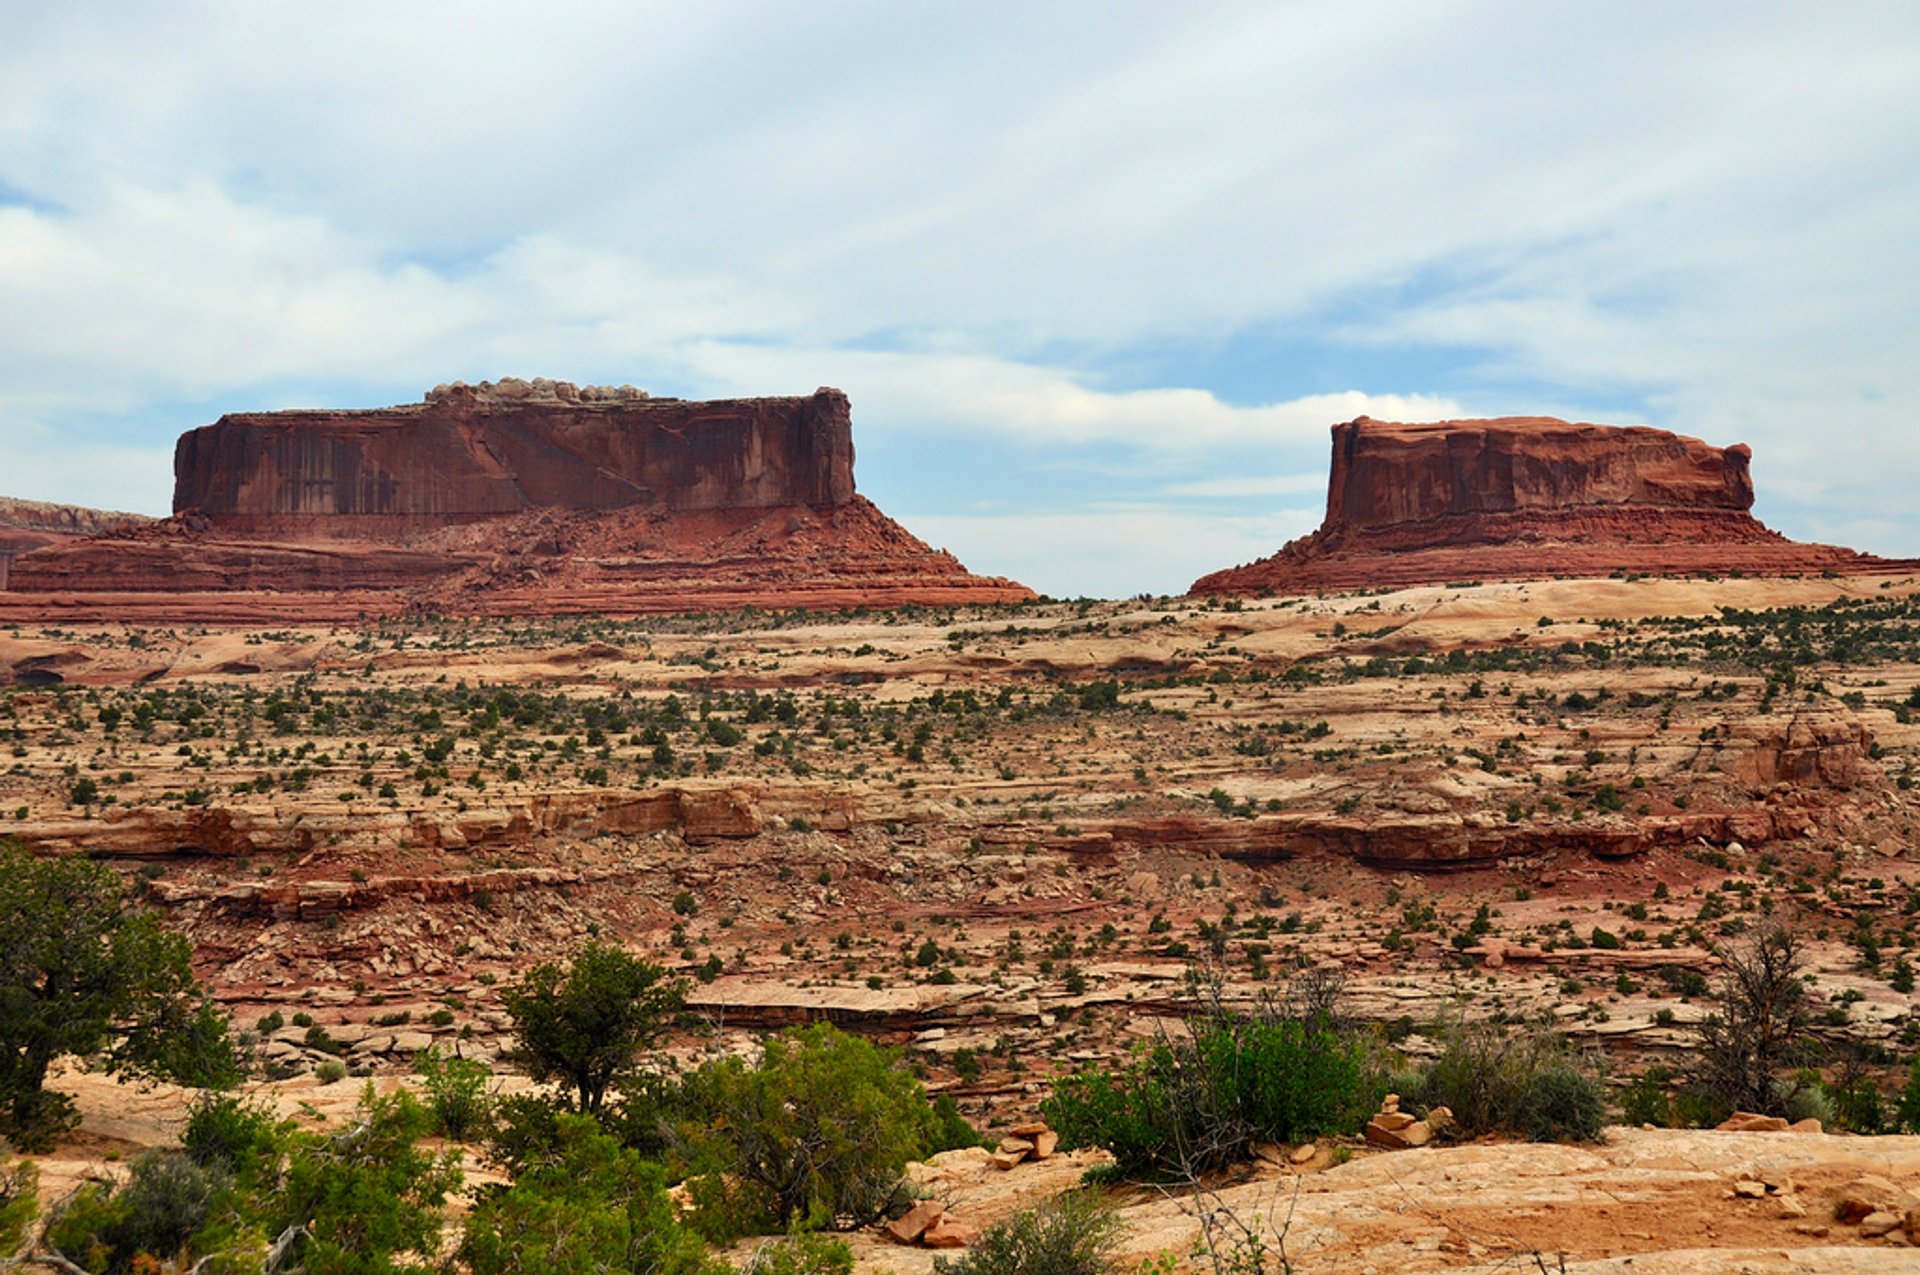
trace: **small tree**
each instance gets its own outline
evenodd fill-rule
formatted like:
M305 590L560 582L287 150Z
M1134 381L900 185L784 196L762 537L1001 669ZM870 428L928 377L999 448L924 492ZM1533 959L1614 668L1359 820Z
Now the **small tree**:
M120 879L108 867L80 858L39 859L11 843L0 843L0 1130L24 1150L43 1150L75 1120L70 1098L44 1089L48 1070L59 1057L76 1056L100 1062L106 1070L222 1087L237 1080L239 1072L224 1019L193 980L188 940L165 929L156 916L133 906Z
M927 1151L936 1131L933 1111L918 1080L898 1066L894 1052L823 1023L767 1038L757 1065L731 1056L706 1064L687 1079L687 1111L711 1130L694 1136L695 1159L716 1164L722 1172L694 1185L711 1239L728 1238L723 1233L798 1225L819 1228L872 1223L897 1200L904 1164Z
M575 1108L582 1113L599 1113L612 1086L631 1074L683 1005L683 983L666 980L666 971L614 946L593 941L576 951L565 967L550 962L534 967L522 982L504 992L503 1002L519 1037L520 1055L535 1080L559 1079L573 1090Z
M1718 1009L1695 1026L1698 1042L1696 1080L1700 1088L1730 1109L1781 1114L1793 1095L1793 1087L1777 1081L1808 1037L1810 1011L1799 947L1790 931L1775 925L1756 930L1740 941L1723 947Z

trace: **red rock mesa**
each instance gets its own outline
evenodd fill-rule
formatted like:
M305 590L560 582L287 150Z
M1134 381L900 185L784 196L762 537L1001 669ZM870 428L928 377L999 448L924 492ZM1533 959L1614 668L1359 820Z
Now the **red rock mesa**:
M437 387L421 403L367 411L237 413L183 435L176 447L174 517L17 555L0 614L243 622L268 617L326 620L413 610L464 614L649 613L757 606L822 608L1013 601L1034 596L1018 583L972 576L951 555L928 548L855 492L849 400L832 388L808 396L700 402L652 398L638 390L512 379Z
M1788 574L1912 569L1916 564L1875 558L1841 548L1792 542L1752 518L1751 450L1743 445L1721 448L1658 429L1570 423L1545 416L1403 424L1361 418L1332 427L1332 458L1326 519L1318 530L1258 562L1204 576L1192 586L1192 594L1292 593L1481 580L1640 573L1668 575L1706 573Z

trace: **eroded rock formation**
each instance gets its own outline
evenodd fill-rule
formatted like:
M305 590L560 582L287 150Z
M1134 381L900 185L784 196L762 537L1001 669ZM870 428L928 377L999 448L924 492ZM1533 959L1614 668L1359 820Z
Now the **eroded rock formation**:
M218 531L247 535L382 538L542 509L730 510L843 505L854 497L850 410L846 395L826 387L805 398L767 398L697 402L651 398L626 386L617 390L508 379L500 384L438 386L423 403L362 412L300 411L234 414L181 436L175 453L175 513L203 517Z
M132 621L330 619L418 610L467 614L638 613L764 606L816 608L1015 601L1033 596L1013 581L975 577L950 555L928 548L855 492L849 401L827 387L805 397L694 401L652 398L640 390L512 379L435 387L422 403L368 411L296 411L232 415L182 436L176 449L174 517L147 525L118 527L15 558L0 616L101 616Z
M1759 575L1911 568L1835 547L1792 542L1752 518L1751 450L1742 444L1721 448L1662 430L1566 422L1554 418L1527 417L1403 424L1362 418L1332 426L1332 456L1326 518L1320 529L1256 563L1204 576L1190 590L1195 594L1315 591L1487 579L1606 574L1622 570L1653 574L1743 571Z
M142 515L100 510L77 506L0 497L0 554L16 554L93 535L110 529L150 521Z

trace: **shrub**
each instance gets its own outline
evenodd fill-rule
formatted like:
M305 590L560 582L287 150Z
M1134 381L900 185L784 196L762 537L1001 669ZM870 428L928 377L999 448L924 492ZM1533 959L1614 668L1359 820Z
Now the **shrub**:
M415 1057L415 1069L422 1078L426 1106L432 1117L435 1130L449 1139L464 1142L485 1134L491 1122L493 1100L489 1090L491 1074L486 1066L475 1060L441 1054L438 1047L431 1047Z
M89 1184L62 1204L49 1224L48 1243L61 1254L91 1269L116 1274L133 1269L138 1256L168 1257L186 1250L191 1240L205 1226L228 1177L221 1169L200 1165L179 1151L149 1151L136 1160L126 1181L116 1190L97 1183Z
M928 1154L990 1144L988 1140L961 1114L954 1097L942 1093L933 1103L933 1128L928 1147Z
M1597 1137L1604 1119L1604 1092L1597 1079L1573 1063L1563 1038L1541 1027L1516 1029L1485 1022L1452 1024L1442 1029L1443 1050L1408 1098L1427 1108L1445 1106L1452 1112L1458 1132L1468 1137L1493 1132L1516 1132L1538 1140L1568 1138L1589 1140Z
M1802 978L1803 963L1796 940L1786 929L1770 925L1721 950L1722 968L1717 1009L1697 1025L1695 1085L1727 1108L1785 1115L1797 1084L1781 1084L1781 1074L1809 1034L1811 1012Z
M37 1168L33 1162L23 1160L9 1169L0 1169L0 1261L13 1256L21 1246L38 1214L38 1181Z
M767 1038L757 1064L731 1057L708 1062L687 1078L684 1094L688 1124L706 1128L690 1136L694 1161L711 1170L692 1186L699 1209L696 1222L711 1240L798 1224L820 1229L870 1224L899 1199L901 1172L908 1161L926 1153L935 1132L934 1114L917 1079L896 1065L896 1054L824 1023Z
M328 1058L321 1061L315 1068L315 1077L322 1085L330 1085L346 1079L347 1069L344 1062L336 1058Z
M192 1161L242 1177L257 1166L276 1160L284 1138L293 1126L279 1121L269 1107L227 1094L205 1094L194 1103L181 1136L182 1150Z
M1566 1062L1556 1062L1537 1071L1529 1078L1520 1113L1524 1133L1534 1141L1597 1141L1604 1126L1606 1110L1603 1087L1591 1076Z
M603 1132L593 1118L555 1111L549 1153L541 1162L525 1164L510 1187L482 1198L469 1217L458 1254L473 1275L594 1275L608 1271L646 1272L650 1275L710 1275L723 1269L709 1259L697 1237L678 1222L663 1170Z
M739 1275L851 1275L854 1260L851 1248L845 1241L813 1233L797 1232L786 1237L765 1242L757 1246L739 1269Z
M1055 1198L1040 1207L1019 1213L985 1230L966 1255L953 1263L936 1256L932 1269L942 1275L1102 1275L1112 1267L1114 1252L1123 1234L1120 1219L1091 1192L1080 1191Z
M1327 1133L1357 1131L1382 1091L1363 1042L1336 1029L1326 1015L1237 1018L1216 1009L1179 1036L1161 1037L1117 1070L1090 1068L1058 1081L1042 1109L1068 1147L1101 1146L1113 1153L1123 1172L1131 1176L1193 1173L1246 1159L1256 1141L1298 1141Z

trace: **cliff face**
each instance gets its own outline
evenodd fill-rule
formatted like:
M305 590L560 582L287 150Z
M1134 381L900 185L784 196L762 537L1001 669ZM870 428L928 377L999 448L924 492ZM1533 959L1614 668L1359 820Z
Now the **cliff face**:
M1649 574L1855 572L1904 566L1835 547L1791 542L1752 518L1751 450L1742 444L1723 448L1658 429L1568 423L1554 418L1528 417L1404 424L1361 418L1333 426L1327 516L1320 529L1256 563L1204 576L1191 593L1305 592L1485 579L1608 574L1622 570Z
M1396 425L1364 417L1334 426L1326 528L1373 529L1467 515L1628 505L1646 509L1728 510L1746 513L1754 501L1747 446L1716 448L1696 440L1649 428L1572 424L1552 418L1510 418Z
M200 516L219 530L243 535L377 538L546 508L577 511L640 508L673 511L844 505L854 497L850 410L844 393L824 388L807 397L694 402L650 399L634 391L579 390L562 382L440 387L424 403L366 412L301 411L230 415L181 437L175 453L175 512Z
M234 414L182 436L175 453L175 516L21 554L0 586L0 618L97 618L152 622L328 621L408 611L490 615L629 614L756 607L817 609L1020 601L1034 596L1017 582L972 576L953 556L929 548L855 492L849 402L839 390L822 389L809 396L699 402L651 399L641 391L512 380L438 387L420 404L368 411Z

